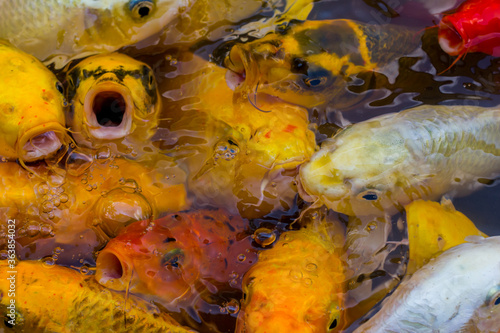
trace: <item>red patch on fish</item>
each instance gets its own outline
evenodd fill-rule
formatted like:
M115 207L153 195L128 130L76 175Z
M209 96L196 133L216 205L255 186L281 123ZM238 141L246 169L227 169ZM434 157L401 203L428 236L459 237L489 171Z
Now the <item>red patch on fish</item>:
M290 133L294 131L297 127L298 126L291 125L290 124L282 131L286 132L289 132Z

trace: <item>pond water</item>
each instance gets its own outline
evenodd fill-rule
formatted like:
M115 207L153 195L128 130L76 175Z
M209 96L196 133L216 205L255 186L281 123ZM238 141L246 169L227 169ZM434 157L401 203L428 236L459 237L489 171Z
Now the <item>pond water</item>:
M155 147L181 164L186 177L192 180L189 194L195 208L223 206L234 214L240 213L247 223L242 237L250 237L259 227L274 230L274 237L289 229L298 229L299 225L293 223L305 211L314 209L297 195L297 181L294 173L275 176L270 183L251 180L253 170L247 170L250 180L238 179L249 191L223 190L232 184L232 158L240 152L237 137L225 123L214 130L209 128L207 120L198 114L196 91L189 85L218 69L212 69L223 62L232 45L254 40L259 25L249 27L249 22L271 17L272 12L265 5L259 14L240 22L221 21L207 28L206 34L192 42L185 42L168 32L119 50L147 64L154 70L163 103L158 131L152 139ZM344 107L333 102L330 106L333 111L322 117L313 107L309 111L311 123L316 123L316 144L320 144L339 129L339 111L345 123L356 123L383 114L400 111L423 104L462 105L493 107L500 103L500 59L482 54L468 54L452 65L455 59L442 51L437 40L437 30L430 28L439 22L439 17L432 15L425 5L432 6L432 1L318 0L309 15L308 20L349 19L376 25L395 24L411 29L420 45L416 50L385 67L368 79L360 73L348 88L356 102ZM346 281L352 292L345 305L359 312L349 317L350 327L345 327L346 332L352 332L362 320L370 316L365 314L371 307L360 303L381 290L390 291L404 275L408 248L404 213L378 218L349 217L339 213L319 209L317 214L326 220L339 221L344 228L363 237L348 244L362 254L373 253L373 258L347 259L350 265L355 265L357 272ZM219 291L205 298L197 313L191 308L183 309L176 319L202 332L233 332L235 325L242 292L238 286L211 286ZM468 196L452 199L455 208L470 218L480 230L489 235L500 235L499 213L500 189L495 182ZM92 241L92 246L65 245L63 254L59 255L58 264L70 267L94 266L98 250L102 249L106 239L91 235L79 238ZM50 254L55 243L33 245L21 244L22 259L36 259ZM207 176L196 167L204 164L215 176ZM220 104L231 102L214 100L210 110L217 110ZM219 149L227 158L213 158L213 151ZM55 73L64 82L66 68ZM131 202L142 204L144 200L129 195ZM456 1L441 2L444 7L452 8ZM252 251L264 249L254 241L251 246ZM268 173L263 173L266 180L272 179ZM368 236L372 239L368 242L362 241ZM116 200L125 194L119 192ZM261 193L267 192L260 197L254 193ZM217 181L228 178L226 183Z

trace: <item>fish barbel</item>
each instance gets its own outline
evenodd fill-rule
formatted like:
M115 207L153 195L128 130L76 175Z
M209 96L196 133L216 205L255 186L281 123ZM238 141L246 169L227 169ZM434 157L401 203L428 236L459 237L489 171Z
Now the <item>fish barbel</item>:
M303 190L314 199L318 199L333 210L350 215L362 215L390 213L419 198L430 200L438 199L445 194L452 196L468 194L487 184L491 184L500 172L500 109L465 106L422 106L395 113L383 115L349 126L324 143L319 151L308 162L301 166L300 174Z
M103 143L114 141L123 143L127 146L131 144L142 145L154 134L158 123L158 118L161 107L161 100L152 69L146 64L119 53L92 56L80 62L67 73L68 91L68 99L71 103L67 120L69 126L74 133L75 140L81 145L92 147L97 147Z
M477 309L487 305L491 310L500 304L500 258L498 254L500 250L500 237L496 236L458 245L446 251L415 272L410 278L405 278L393 294L385 300L380 311L354 332L414 333L421 332L461 332L466 327Z
M89 53L112 52L123 46L133 44L158 32L178 14L180 7L187 4L188 0L50 0L46 1L36 0L5 0L0 3L0 38L5 38L18 47L41 60L45 60L52 55L65 55L71 57L84 52Z
M8 264L8 260L1 260L0 265L0 313L3 319L0 324L1 332L28 332L32 333L53 332L135 332L156 332L185 333L193 331L180 325L166 313L160 312L158 308L150 303L130 295L126 296L121 293L112 292L102 287L95 281L93 276L85 276L74 270L60 266L48 266L36 261L19 261L12 269Z
M2 70L0 74L0 113L2 120L0 127L0 156L9 159L18 159L24 162L31 162L52 156L62 147L67 146L71 140L68 135L65 127L63 86L57 79L42 63L32 56L16 48L8 42L0 40L0 66Z

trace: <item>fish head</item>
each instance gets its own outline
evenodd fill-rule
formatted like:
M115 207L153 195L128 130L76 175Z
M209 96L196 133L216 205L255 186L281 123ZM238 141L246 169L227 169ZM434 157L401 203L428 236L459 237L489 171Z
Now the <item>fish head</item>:
M85 23L86 31L88 35L80 36L78 43L84 46L93 45L97 44L103 50L114 51L121 47L139 42L155 34L159 33L175 18L179 15L181 6L188 6L187 0L109 0L107 1L92 1L92 3L86 3ZM88 36L89 40L85 40Z
M192 243L177 238L170 229L166 218L153 224L146 220L134 223L125 228L120 235L109 242L105 249L100 252L96 263L97 267L96 278L99 283L111 289L122 291L127 290L133 294L150 295L156 295L163 300L170 302L181 297L189 291L192 285L199 275L196 264L201 258L199 247ZM177 220L169 219L169 223Z
M7 158L18 158L23 161L29 162L47 158L57 153L61 147L66 147L70 140L65 127L63 86L51 72L37 59L15 48L9 43L0 41L0 64L3 70L0 76L0 113L2 120L0 127L0 156Z
M68 89L68 98L71 102L69 125L76 133L75 138L83 137L88 140L105 141L127 139L138 141L143 141L148 139L153 135L158 123L158 116L161 105L159 94L152 69L147 65L125 55L114 53L87 58L67 73Z
M368 66L359 51L359 44L353 34L353 30L345 19L331 21L309 21L298 24L293 22L275 33L270 34L262 38L247 43L234 45L223 63L228 69L226 80L229 86L235 90L250 94L265 93L279 98L287 102L310 108L324 104L332 99L345 89L345 80L363 66Z
M400 206L399 200L401 196L399 192L408 187L404 167L408 157L408 153L404 146L405 142L397 132L385 132L381 134L376 131L371 132L371 127L378 127L377 122L368 122L363 124L361 123L348 127L323 144L322 149L313 156L310 161L300 167L300 176L302 188L307 194L322 201L335 211L350 215L363 215L374 214L379 215Z
M137 222L128 226L100 252L96 262L97 268L96 277L97 281L106 287L116 290L128 290L132 293L152 297L168 304L176 300L187 298L196 282L200 279L218 274L224 275L225 256L219 254L227 252L228 240L220 235L232 233L222 228L218 229L219 213L212 214L209 210L192 213L177 213L168 215L152 222L146 220Z

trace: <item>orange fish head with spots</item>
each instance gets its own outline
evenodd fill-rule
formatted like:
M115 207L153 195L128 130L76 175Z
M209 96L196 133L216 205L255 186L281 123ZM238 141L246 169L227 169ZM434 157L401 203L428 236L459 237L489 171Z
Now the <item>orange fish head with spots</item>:
M174 213L154 221L139 221L128 226L101 251L97 259L96 279L103 285L111 289L126 291L159 301L166 306L190 299L200 291L200 281L228 283L240 278L237 282L241 285L241 278L253 260L251 255L247 255L243 261L238 254L250 248L250 236L240 240L236 240L238 233L242 231L242 218L230 216L219 210L200 210L202 211Z

